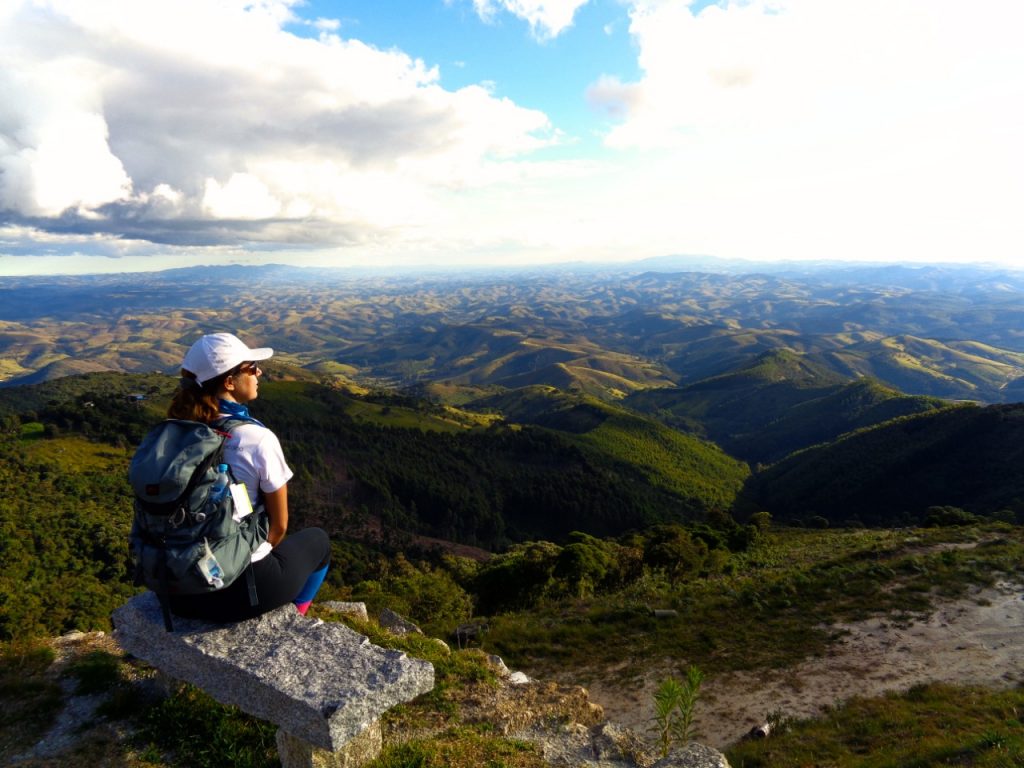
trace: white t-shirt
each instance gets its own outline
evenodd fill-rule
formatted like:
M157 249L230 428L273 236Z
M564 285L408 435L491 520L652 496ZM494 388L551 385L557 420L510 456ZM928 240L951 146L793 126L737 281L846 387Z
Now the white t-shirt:
M231 437L225 443L224 460L230 467L236 481L244 483L251 501L255 507L261 490L265 493L272 493L283 487L293 476L293 472L286 463L280 443L275 434L266 427L252 422L232 425L230 431ZM252 555L252 561L257 561L268 555L272 548L266 541Z

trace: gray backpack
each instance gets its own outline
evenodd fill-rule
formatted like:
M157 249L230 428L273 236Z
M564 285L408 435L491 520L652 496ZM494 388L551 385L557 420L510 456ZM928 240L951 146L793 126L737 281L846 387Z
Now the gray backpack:
M214 490L226 440L230 438L230 428L244 421L237 419L226 419L211 425L193 421L168 419L151 430L138 447L129 468L129 480L135 494L133 523L129 537L136 568L136 583L144 584L156 593L160 599L168 632L172 627L166 596L203 594L227 587L244 574L248 574L250 602L255 606L257 599L250 561L251 553L268 537L268 520L262 504L237 522L233 517L235 510L232 494L226 491L217 498Z

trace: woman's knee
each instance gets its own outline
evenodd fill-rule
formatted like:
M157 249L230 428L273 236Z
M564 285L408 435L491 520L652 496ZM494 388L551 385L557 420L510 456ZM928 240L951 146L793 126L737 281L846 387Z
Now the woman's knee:
M301 538L303 549L309 553L311 564L315 563L314 571L329 565L331 554L331 546L329 536L323 529L316 527L311 527L302 530L295 534L295 538Z
M318 528L314 528L314 530L318 532L323 555L318 568L326 567L330 563L331 557L331 543L328 534L322 529Z

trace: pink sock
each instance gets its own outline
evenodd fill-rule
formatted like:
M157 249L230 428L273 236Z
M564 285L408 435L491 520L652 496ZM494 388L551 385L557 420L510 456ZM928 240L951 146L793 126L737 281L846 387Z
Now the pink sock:
M307 601L294 603L297 610L300 615L305 615L312 601Z

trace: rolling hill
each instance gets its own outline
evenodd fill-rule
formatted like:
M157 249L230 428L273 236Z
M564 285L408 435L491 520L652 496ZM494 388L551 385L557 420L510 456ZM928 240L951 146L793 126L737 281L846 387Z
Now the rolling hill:
M744 499L784 519L799 520L818 515L836 524L852 521L881 526L904 525L920 522L929 506L952 505L980 515L1007 510L1016 515L1024 510L1024 404L987 406L963 405L895 419L878 426L853 432L834 442L795 453L753 478Z
M475 401L466 407L501 412L509 422L539 426L557 433L601 462L630 467L639 470L647 484L665 490L684 500L691 510L729 509L749 472L747 466L724 453L718 446L670 428L652 419L645 418L586 395L564 393L552 387L528 387Z
M381 380L408 385L425 381L468 387L495 385L513 388L543 383L567 390L578 390L613 400L641 388L667 385L673 381L663 368L644 358L607 349L585 339L567 338L555 328L537 328L534 319L511 331L508 317L495 324L454 326L422 326L358 345L338 356L340 362L370 370Z
M704 435L734 455L756 463L771 463L796 450L833 439L851 430L879 423L895 417L944 407L946 402L933 398L907 396L872 379L850 380L818 362L814 358L785 350L764 352L751 363L732 372L708 378L681 388L653 389L632 395L624 402L631 407L653 415L669 424Z
M490 273L394 275L340 270L293 269L276 265L240 271L211 267L135 275L0 279L0 383L11 384L85 369L173 373L187 346L201 332L228 330L278 349L278 359L338 375L362 388L423 386L435 382L461 387L551 384L614 400L644 389L689 384L747 367L763 353L780 349L806 355L846 377L871 376L887 386L912 394L991 402L1014 401L1024 389L1023 281L1019 273L961 267L844 268L840 265L774 268L761 273L721 274L670 271L671 259L630 267L534 269Z
M1000 349L974 341L954 341L943 342L906 335L901 335L853 344L845 348L821 353L815 357L837 371L850 376L871 376L903 391L959 399L991 401L1000 399L998 394L1024 377L1024 354Z

